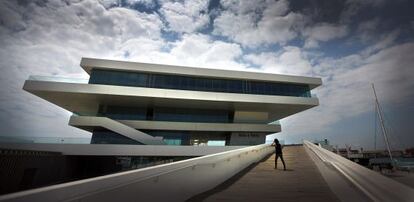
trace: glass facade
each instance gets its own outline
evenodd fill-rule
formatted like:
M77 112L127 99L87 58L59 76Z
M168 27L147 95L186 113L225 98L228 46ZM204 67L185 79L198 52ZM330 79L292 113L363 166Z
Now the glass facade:
M224 146L228 144L229 139L231 135L231 132L207 131L182 131L160 130L140 130L143 132L152 136L156 136L163 137L164 142L168 145L201 145L220 146Z
M91 140L91 144L127 144L140 145L141 143L139 142L124 136L112 131L104 129L95 129L93 132Z
M181 145L182 140L180 139L163 139L164 142L168 145Z
M217 123L231 123L233 120L233 112L225 110L216 110L194 109L172 108L139 108L135 107L115 106L101 105L97 115L107 117L118 120L148 120L161 121L184 122L194 122Z
M169 108L155 108L154 113L153 120L160 121L168 121L191 122L197 122L218 123L227 123L231 122L230 117L228 111L214 110L192 109Z
M224 146L226 145L226 141L224 140L210 140L207 142L207 146Z
M168 145L183 145L216 146L221 146L230 145L230 139L232 135L232 132L212 131L183 131L161 130L139 130L145 133L155 137L162 137L164 142ZM91 144L121 144L142 145L142 143L129 138L112 131L105 129L95 129L92 136L91 140ZM236 145L251 145L260 144L256 141L260 140L249 140L249 142L239 140ZM246 132L238 132L238 135L242 137L253 137L252 133ZM253 139L257 139L259 137L259 133L255 133ZM263 134L264 139L266 134Z
M111 85L132 86L141 86L143 87L147 85L148 81L148 74L145 74L130 72L113 71L99 70L93 69L90 78L89 83L94 84L107 84Z
M270 82L243 80L221 79L197 77L149 73L129 72L113 71L93 69L89 81L90 84L102 84L111 85L130 86L154 88L176 89L185 90L205 91L216 92L239 93L248 94L279 95L284 96L307 97L311 97L310 90L308 85L290 84Z
M98 116L103 116L108 117L112 119L123 120L146 120L147 118L147 109L143 108L130 107L118 106L111 106L101 105L98 112Z
M172 131L152 130L142 130L143 132L155 137L155 136L159 136L163 137L164 142L168 145L188 145L190 141L190 135L189 131Z

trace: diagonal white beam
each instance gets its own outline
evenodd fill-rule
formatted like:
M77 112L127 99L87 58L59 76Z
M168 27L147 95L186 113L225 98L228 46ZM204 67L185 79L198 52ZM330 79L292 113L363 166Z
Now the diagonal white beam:
M80 116L71 116L69 123L69 125L75 126L94 127L99 126L107 129L129 138L137 141L143 144L150 145L164 145L165 143L161 137L154 137L133 128L129 126L107 117Z

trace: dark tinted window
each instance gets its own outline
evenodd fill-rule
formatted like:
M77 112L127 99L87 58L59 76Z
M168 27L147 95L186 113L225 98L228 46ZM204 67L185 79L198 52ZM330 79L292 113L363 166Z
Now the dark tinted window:
M93 132L93 134L91 140L91 144L136 144L138 145L143 144L139 142L122 135L119 134L112 131L107 130L103 129L95 129Z
M226 123L230 122L229 117L229 111L214 110L192 109L169 108L154 108L154 120L161 121L196 122L219 123Z
M147 116L147 110L144 108L127 107L119 106L107 106L101 105L99 109L98 116L103 116L108 117L113 119L124 120L145 120Z
M250 94L273 95L304 97L311 97L309 86L305 85L289 84L269 82L242 80L221 79L196 77L173 75L154 74L144 73L130 72L112 71L93 69L89 81L90 84L103 84L112 85L131 86L155 88L178 89L186 90L205 91L216 92L239 93Z

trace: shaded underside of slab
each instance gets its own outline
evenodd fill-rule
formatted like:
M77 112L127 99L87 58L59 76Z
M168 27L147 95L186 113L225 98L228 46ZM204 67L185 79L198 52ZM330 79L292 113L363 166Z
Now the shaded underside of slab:
M288 146L283 149L285 162L287 167L287 171L283 171L281 162L279 159L277 171L274 168L274 161L275 155L273 155L254 166L252 166L214 189L194 197L189 201L296 201L339 201L322 177L318 169L306 152L303 146Z

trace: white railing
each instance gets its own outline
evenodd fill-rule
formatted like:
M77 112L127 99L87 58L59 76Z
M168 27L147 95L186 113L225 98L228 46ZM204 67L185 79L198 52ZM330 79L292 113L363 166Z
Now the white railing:
M100 126L107 129L129 138L137 141L146 145L165 145L165 143L161 137L154 137L133 128L127 125L120 122L107 117L84 116L71 116L69 122L70 125L75 126L91 126L93 127Z
M40 188L0 196L0 201L103 201L183 201L193 196L211 189L228 179L253 163L257 162L273 152L274 148L264 144L229 151L190 159L152 167L129 171L87 179Z
M382 175L345 158L321 147L314 144L308 141L304 141L304 145L317 155L323 162L332 166L333 167L344 176L367 196L374 201L414 201L414 189L407 186Z

